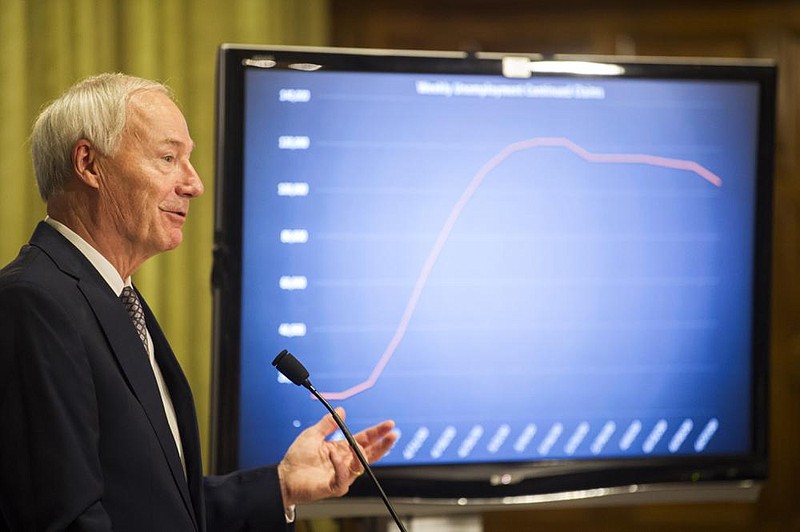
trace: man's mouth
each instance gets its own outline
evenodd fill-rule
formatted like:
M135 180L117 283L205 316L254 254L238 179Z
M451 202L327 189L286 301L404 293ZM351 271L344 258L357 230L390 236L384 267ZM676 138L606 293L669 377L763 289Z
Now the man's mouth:
M181 219L181 220L185 220L187 216L188 212L184 210L178 209L174 210L170 209L162 209L162 211L166 213L177 217Z

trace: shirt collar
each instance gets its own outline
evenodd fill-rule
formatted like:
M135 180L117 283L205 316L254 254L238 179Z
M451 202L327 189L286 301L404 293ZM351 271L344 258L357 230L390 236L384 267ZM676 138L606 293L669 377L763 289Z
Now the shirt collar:
M132 285L130 277L124 280L119 273L109 261L98 251L89 244L80 236L62 223L48 216L43 220L60 233L80 251L101 275L118 297L121 294L123 287Z

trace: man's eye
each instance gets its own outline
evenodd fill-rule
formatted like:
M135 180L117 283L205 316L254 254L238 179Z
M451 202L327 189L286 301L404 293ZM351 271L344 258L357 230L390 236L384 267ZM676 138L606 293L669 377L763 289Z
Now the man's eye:
M167 162L173 162L175 158L173 155L167 155L163 157L163 160Z

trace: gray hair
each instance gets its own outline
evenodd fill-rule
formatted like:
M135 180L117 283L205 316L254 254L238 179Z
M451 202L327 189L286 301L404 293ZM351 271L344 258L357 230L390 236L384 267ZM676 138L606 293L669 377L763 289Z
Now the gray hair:
M161 83L119 73L106 73L87 78L73 85L43 110L35 121L31 136L31 151L39 194L45 202L62 191L67 180L72 174L72 149L80 139L88 140L102 154L111 156L115 153L126 122L127 104L132 95L140 91L153 90L162 92L173 98L170 89Z

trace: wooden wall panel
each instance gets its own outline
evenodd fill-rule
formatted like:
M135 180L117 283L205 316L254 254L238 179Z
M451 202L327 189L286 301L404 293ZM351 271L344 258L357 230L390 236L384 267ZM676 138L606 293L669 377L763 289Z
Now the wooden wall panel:
M759 35L785 29L800 30L800 6L796 1L696 2L635 1L589 2L578 0L529 1L497 0L474 1L408 0L401 2L382 0L332 0L332 45L344 46L410 49L513 51L552 53L615 53L620 42L630 38L653 50L655 45L667 55L742 55L741 51L753 53L733 43L749 43Z
M521 530L601 532L666 531L800 531L800 103L800 1L612 1L566 0L545 2L540 0L427 0L332 0L332 44L339 46L412 49L464 50L730 57L772 57L780 63L776 166L771 365L771 477L757 503L672 505L518 511L485 514L484 527L487 532L503 532Z

